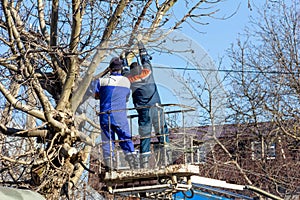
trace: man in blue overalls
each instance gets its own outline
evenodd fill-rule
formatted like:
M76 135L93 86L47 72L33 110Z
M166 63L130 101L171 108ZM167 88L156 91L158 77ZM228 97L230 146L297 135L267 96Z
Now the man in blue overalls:
M127 76L131 83L132 97L134 105L138 113L139 132L141 139L140 154L141 152L141 168L148 168L148 162L151 151L150 147L152 126L153 125L155 131L158 136L158 141L161 147L167 146L169 142L168 129L164 119L163 110L159 105L161 102L156 83L154 79L153 72L149 56L143 44L139 41L139 50L140 58L142 65L141 67L137 62L133 62L130 66L130 72Z
M123 150L125 154L125 159L129 164L131 169L136 168L138 164L136 159L136 155L130 132L127 116L126 108L126 104L128 100L130 93L130 84L129 79L121 75L122 69L122 60L118 57L116 57L111 60L109 68L110 70L110 75L104 78L100 78L96 83L95 94L95 98L100 100L100 124L102 131L101 137L103 142L102 147L103 152L104 162L106 169L111 168L114 160L114 156L113 152L115 145L115 134L117 134L118 138L121 142L119 144Z

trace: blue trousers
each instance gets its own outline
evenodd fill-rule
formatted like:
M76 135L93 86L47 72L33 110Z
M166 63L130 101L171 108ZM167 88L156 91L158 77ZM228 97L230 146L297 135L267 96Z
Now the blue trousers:
M114 153L113 151L115 147L116 133L120 141L119 144L122 149L126 156L126 154L134 152L134 144L133 144L128 123L127 118L124 119L124 122L120 123L116 123L114 119L112 117L110 124L109 123L105 123L103 122L107 122L107 117L109 116L104 116L100 117L100 124L102 131L101 135L103 144L102 145L103 155L104 159L112 157L114 157Z
M140 153L146 155L151 153L150 146L151 142L151 138L152 126L153 126L159 142L161 144L169 143L169 138L167 134L169 133L167 126L164 119L163 110L164 109L156 107L152 107L150 108L145 108L137 109L138 115L139 132L141 139Z

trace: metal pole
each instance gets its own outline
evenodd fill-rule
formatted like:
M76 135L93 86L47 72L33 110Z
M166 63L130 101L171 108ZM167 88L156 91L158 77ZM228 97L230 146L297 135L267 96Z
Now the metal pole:
M246 189L251 190L257 193L270 198L276 200L285 200L281 198L270 193L268 193L268 192L258 188L250 185L246 185L245 188Z
M184 153L184 164L188 163L187 162L186 149L186 134L184 122L185 120L184 116L184 112L180 112L182 113L182 123L184 138L184 143L183 141L184 145L184 151L183 149Z
M172 184L161 184L161 185L145 186L134 187L126 188L115 189L114 188L113 193L130 192L132 191L136 192L140 191L149 190L155 189L156 190L166 188L171 188L169 189L173 188Z
M109 168L112 169L112 150L113 152L112 147L112 140L111 125L111 113L109 110L108 114L108 118L109 132L109 145L110 153L109 164Z
M159 107L159 123L161 131L160 131L163 136L163 153L164 161L164 165L167 166L167 157L166 142L166 133L164 131L165 120L164 115L164 107L160 106Z

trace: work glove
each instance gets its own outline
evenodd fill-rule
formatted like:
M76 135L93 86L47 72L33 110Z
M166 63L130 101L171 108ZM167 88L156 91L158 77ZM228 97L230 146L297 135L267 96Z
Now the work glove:
M146 62L151 60L152 58L147 52L147 51L144 45L140 40L138 43L138 46L139 52L141 63L144 64Z

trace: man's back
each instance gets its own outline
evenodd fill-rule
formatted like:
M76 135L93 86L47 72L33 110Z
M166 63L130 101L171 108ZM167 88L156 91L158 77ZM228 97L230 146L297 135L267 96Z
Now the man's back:
M114 75L114 74L110 76L105 78L100 79L99 91L100 95L100 111L102 112L110 110L114 110L125 109L126 107L126 103L130 94L130 83L128 79L127 78L120 75Z
M97 86L95 92L99 94L100 102L100 112L104 112L111 111L115 121L117 124L124 123L124 119L127 119L126 114L126 104L130 94L130 83L128 79L120 74L114 72L108 77L102 78L98 81ZM107 123L107 119L108 120L106 115L103 114L99 116L102 118L101 123Z
M133 102L136 107L141 106L151 106L161 102L156 83L155 82L153 75L151 66L148 62L143 65L144 67L139 74L135 75L129 75L129 79L131 83L131 87L132 93Z

